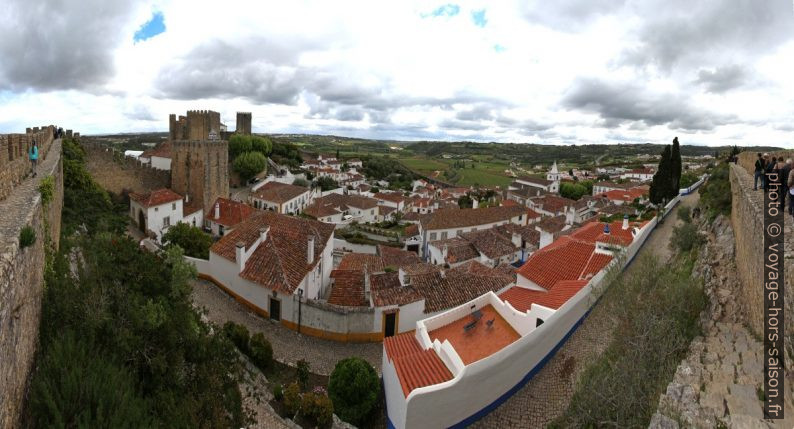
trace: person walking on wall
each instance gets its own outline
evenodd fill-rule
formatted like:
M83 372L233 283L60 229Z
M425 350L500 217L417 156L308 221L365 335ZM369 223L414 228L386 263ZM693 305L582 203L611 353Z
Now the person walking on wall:
M769 184L770 178L767 176L775 171L777 165L777 161L776 157L772 157L770 161L769 155L765 153L765 174L764 187L764 191L768 191L770 183Z
M34 140L32 145L29 150L29 159L31 163L31 168L33 173L33 177L37 176L36 170L39 153L37 142Z
M759 181L759 177L762 181L762 188L763 186L764 160L762 154L758 152L757 159L755 163L754 178L754 190L757 190L757 182Z
M788 173L786 170L787 165L783 158L781 157L777 159L777 164L774 170L778 175L778 180L780 184L779 194L778 201L781 207L785 207L785 195L787 192L787 177Z

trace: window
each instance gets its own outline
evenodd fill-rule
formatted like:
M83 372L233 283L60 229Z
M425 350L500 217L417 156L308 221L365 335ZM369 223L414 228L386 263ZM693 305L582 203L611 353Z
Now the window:
M155 207L154 210L156 213L158 211L158 207Z
M176 203L172 203L172 210L176 210Z
M436 240L437 235L436 234L435 232L429 234L430 238L430 240Z
M522 221L523 215L519 215L518 220L518 221Z
M163 218L163 226L166 227L170 226L170 216L167 216Z
M441 238L442 240L447 239L447 232L445 231L441 233Z

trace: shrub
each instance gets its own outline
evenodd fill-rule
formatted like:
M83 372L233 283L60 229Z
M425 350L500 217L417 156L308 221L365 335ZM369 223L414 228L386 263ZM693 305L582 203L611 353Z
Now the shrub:
M213 242L212 237L203 231L198 226L193 226L183 222L179 222L168 229L168 230L163 236L163 242L168 246L173 245L177 245L181 247L187 256L204 259L209 259L209 249Z
M273 356L272 346L262 333L256 333L250 338L249 347L250 351L249 355L254 364L261 369L267 369L272 363L272 354Z
M54 180L53 176L48 176L43 178L38 188L41 195L42 201L44 205L47 205L52 199L54 192Z
M288 386L284 392L284 405L287 411L291 415L296 415L300 408L301 402L300 388L297 382L293 382Z
M687 206L680 206L677 211L677 215L680 220L686 223L690 222L691 220L691 211L689 207Z
M296 375L301 388L305 390L307 387L309 378L310 370L310 365L305 359L301 359L297 361L296 371Z
M284 392L283 385L281 384L275 384L277 385L273 386L272 392L275 400L279 402L283 400L284 398Z
M729 176L729 165L726 163L722 163L713 170L710 177L699 189L701 201L701 204L706 207L709 219L713 220L718 214L729 215L731 212L732 197Z
M247 355L250 353L249 332L245 326L229 321L224 324L223 329L226 335L235 345L242 352Z
M329 395L338 416L343 420L359 426L368 418L377 405L380 388L380 383L377 374L372 366L361 358L351 357L338 362L330 377L329 384Z
M700 245L704 240L702 236L699 233L696 226L690 222L674 228L670 242L671 248L676 249L683 252L687 252Z
M27 225L20 230L19 242L20 240L20 248L25 248L31 246L35 241L36 237L34 229L31 226Z
M71 332L66 332L56 337L46 353L42 354L38 369L31 386L30 413L35 422L34 427L58 427L67 422L73 427L117 427L122 428L153 427L145 396L136 391L136 379L124 366L114 363L96 351L96 346L87 342L88 340Z
M301 411L303 415L312 419L321 427L330 425L333 420L333 414L334 410L332 401L330 399L326 394L312 391L304 394L301 401Z

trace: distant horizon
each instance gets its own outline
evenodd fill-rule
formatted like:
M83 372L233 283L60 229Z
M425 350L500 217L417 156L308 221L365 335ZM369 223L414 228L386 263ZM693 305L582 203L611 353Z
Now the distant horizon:
M388 142L409 144L421 142L438 143L464 143L487 144L541 145L556 146L610 145L657 145L662 146L672 143L672 138L667 142L611 142L589 143L555 143L533 142L507 142L485 141L457 140L431 140L427 139L407 140L399 140L384 138L366 138L333 134L308 133L290 132L260 132L253 130L252 134L269 136L280 135L299 135L323 137L333 137L359 140ZM161 131L120 132L110 133L90 133L92 134L81 133L81 135L88 137L117 136L147 134L168 134L168 130ZM718 148L733 147L735 144L710 145L680 142L681 146L693 146ZM762 145L742 145L738 144L735 146L746 148L765 148L786 150L785 147Z

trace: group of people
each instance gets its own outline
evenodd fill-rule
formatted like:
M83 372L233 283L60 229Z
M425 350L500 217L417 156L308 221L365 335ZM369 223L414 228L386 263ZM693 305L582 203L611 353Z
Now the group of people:
M794 176L791 172L793 166L791 158L787 159L772 157L767 153L762 154L758 152L754 172L754 190L758 190L758 180L761 179L762 186L761 187L765 192L769 190L771 184L776 183L780 185L779 200L781 206L786 207L788 214L794 216ZM769 181L768 175L775 173L777 174L769 177L776 177L777 179L773 181ZM788 205L786 206L786 198L788 194Z
M37 176L36 168L39 155L39 150L36 139L33 139L32 144L28 151L29 160L31 164L31 169L33 177ZM64 129L60 127L54 130L54 138L57 139L62 138L64 134Z

